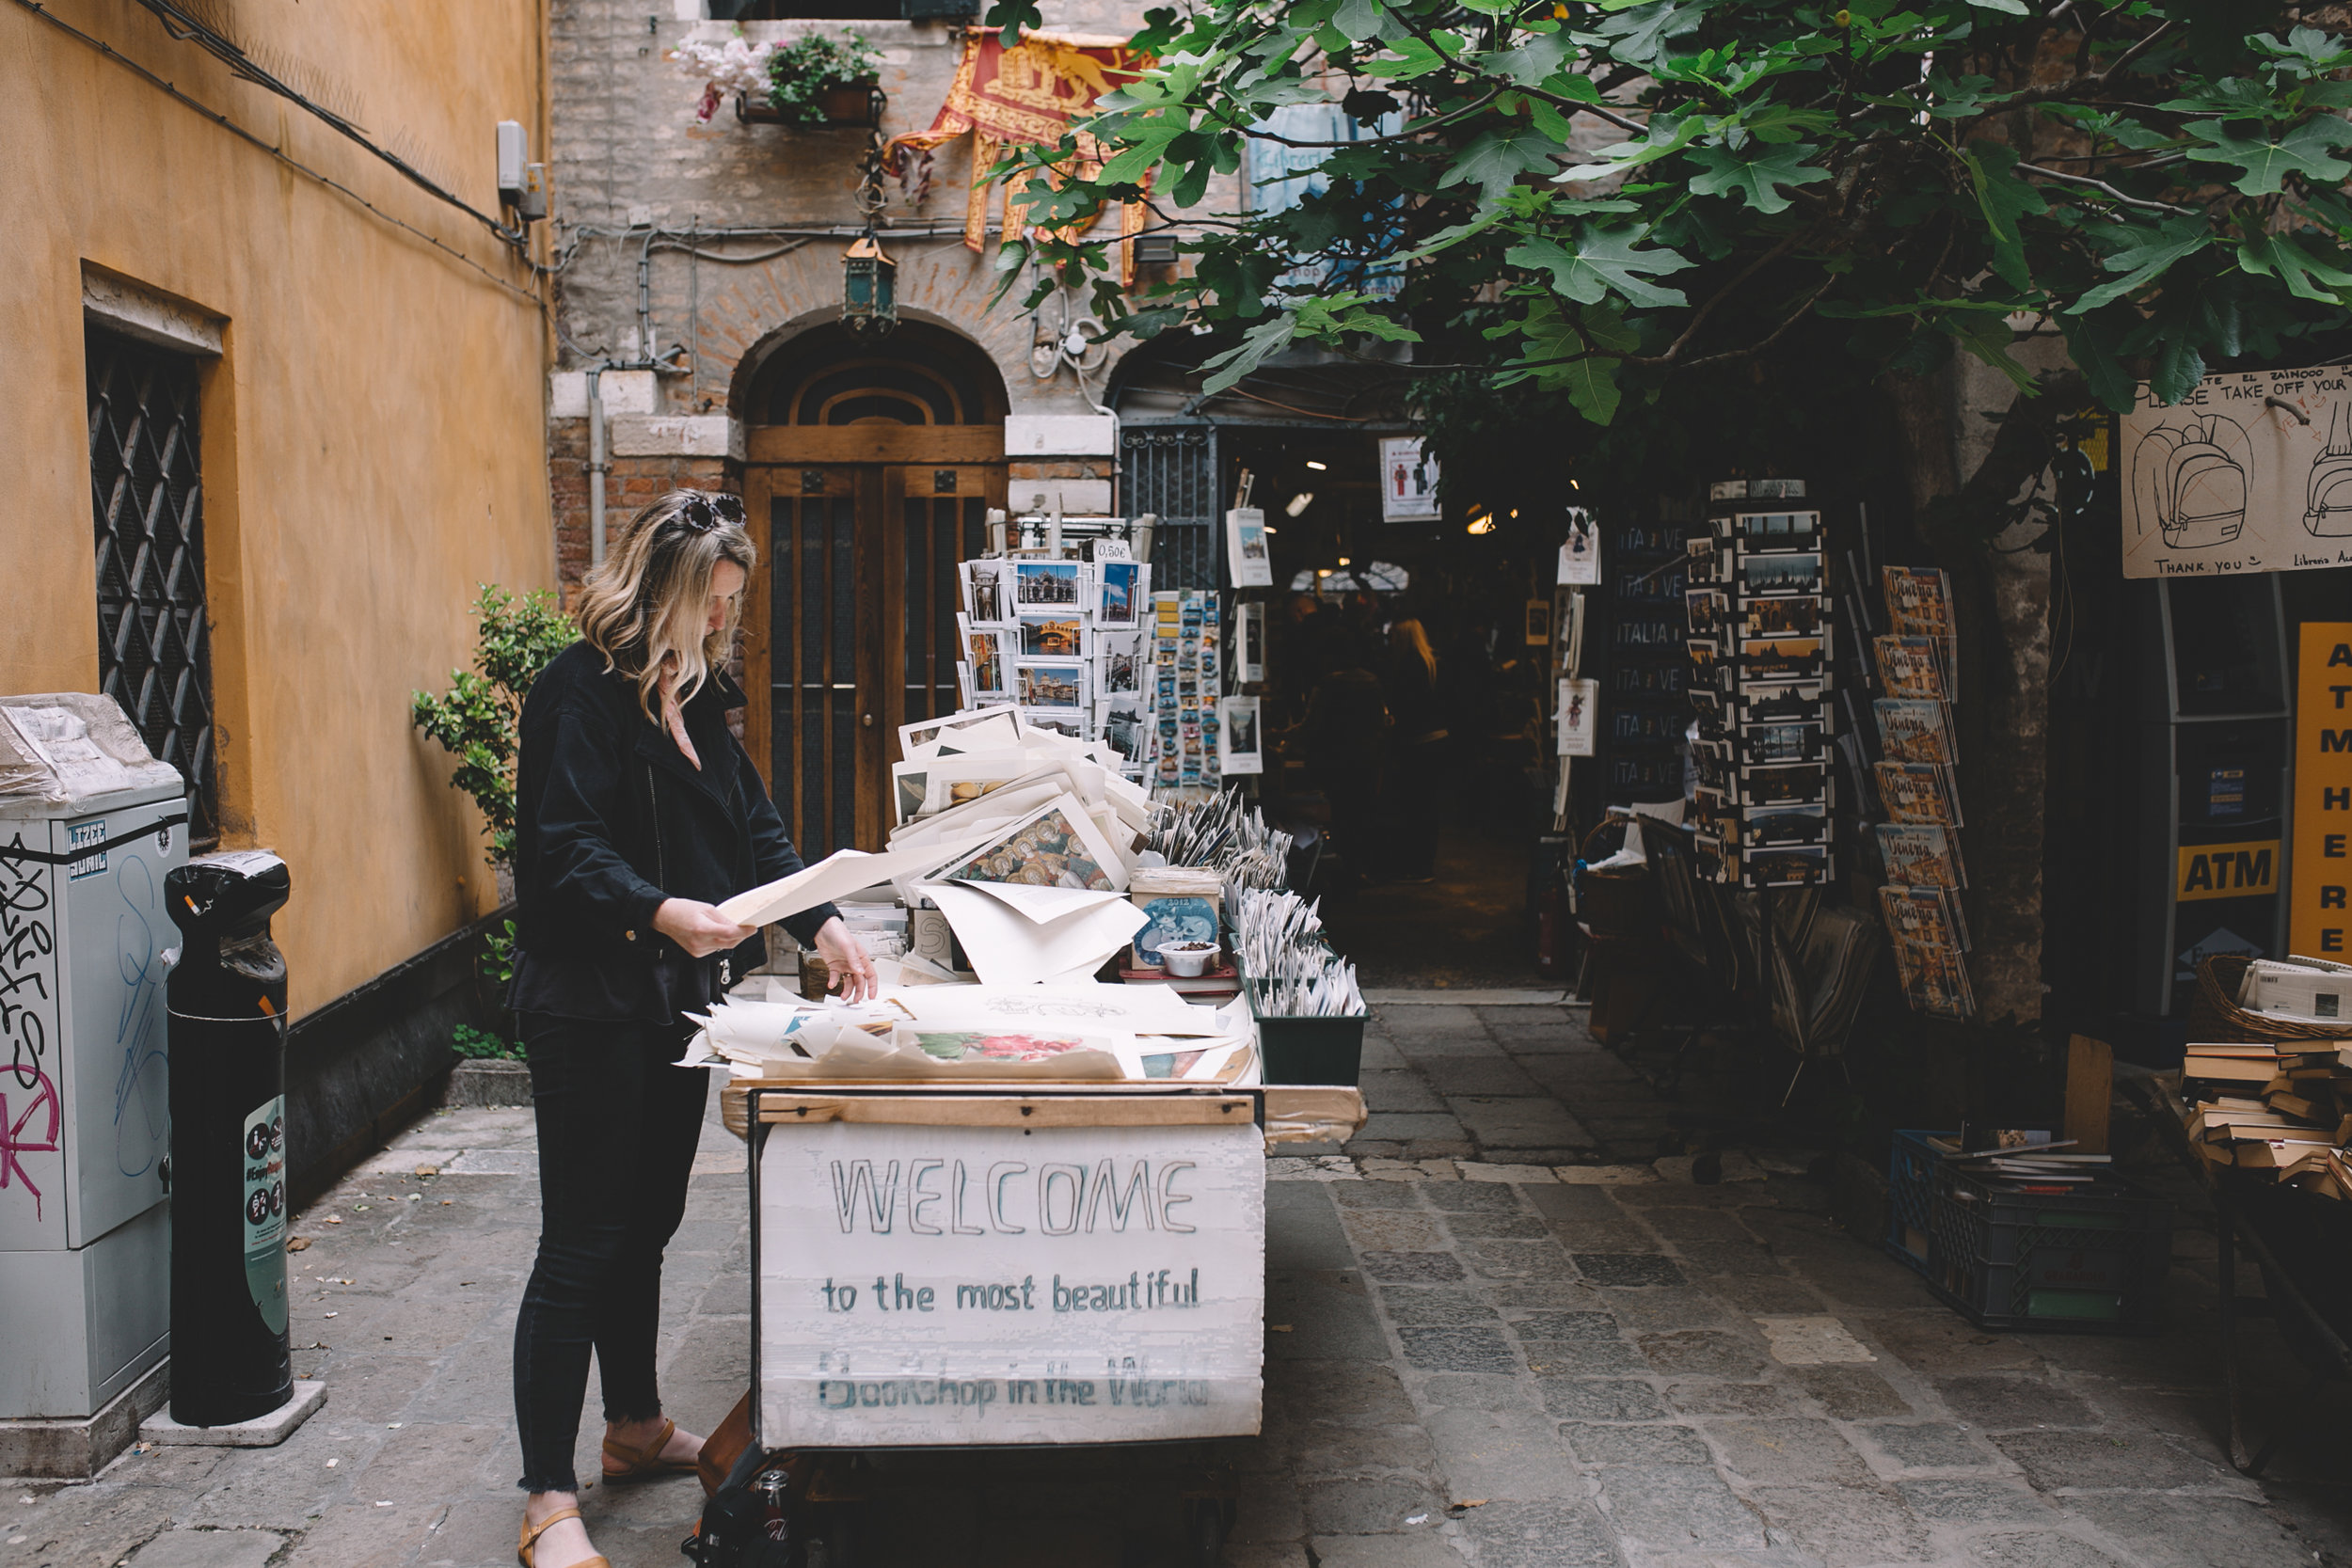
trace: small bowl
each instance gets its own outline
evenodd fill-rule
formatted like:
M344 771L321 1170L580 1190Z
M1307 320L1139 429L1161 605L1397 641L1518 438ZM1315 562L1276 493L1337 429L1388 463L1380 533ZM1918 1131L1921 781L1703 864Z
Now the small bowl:
M1195 942L1165 943L1158 949L1168 974L1177 977L1199 977L1209 968L1218 950L1216 942Z

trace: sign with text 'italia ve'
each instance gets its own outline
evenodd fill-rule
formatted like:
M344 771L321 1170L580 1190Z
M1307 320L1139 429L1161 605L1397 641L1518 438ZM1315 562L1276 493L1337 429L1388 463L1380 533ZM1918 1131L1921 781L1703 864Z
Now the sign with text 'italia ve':
M759 1371L761 1438L768 1447L1002 1444L1124 1441L1254 1434L1259 1429L1262 1395L1264 1213L1263 1136L1255 1127L1009 1128L831 1123L771 1128L760 1159Z
M2352 960L2352 912L2347 912L2347 893L2352 890L2352 623L2305 623L2301 627L2297 667L2292 867L2289 889L2289 953L2344 962Z

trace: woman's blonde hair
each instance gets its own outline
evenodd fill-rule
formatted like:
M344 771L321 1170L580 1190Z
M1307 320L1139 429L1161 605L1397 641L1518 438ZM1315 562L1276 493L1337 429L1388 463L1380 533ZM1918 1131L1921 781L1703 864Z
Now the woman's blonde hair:
M691 698L713 669L724 666L737 629L739 607L731 602L720 630L706 631L704 623L716 564L730 561L749 575L756 564L756 550L744 526L744 512L739 498L681 489L665 494L625 524L603 562L588 572L575 615L583 640L605 656L607 671L616 670L638 685L642 710L656 726L665 672L674 675L680 705Z

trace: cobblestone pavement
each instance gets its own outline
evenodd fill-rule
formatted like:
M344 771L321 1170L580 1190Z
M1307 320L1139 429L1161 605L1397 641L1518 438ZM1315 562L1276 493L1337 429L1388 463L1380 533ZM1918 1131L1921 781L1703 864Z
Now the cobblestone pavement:
M1717 1184L1692 1181L1690 1160L1655 1158L1657 1136L1681 1117L1557 1006L1384 1006L1366 1049L1374 1120L1350 1151L1270 1165L1265 1432L1220 1448L1243 1480L1231 1568L1509 1568L1939 1563L1990 1568L2352 1563L2343 1440L2305 1439L2258 1485L2221 1461L2210 1233L2185 1207L2162 1335L2142 1338L1981 1334L1931 1300L1912 1273L1836 1227L1800 1151L1732 1151ZM328 1406L277 1450L157 1449L125 1455L93 1485L10 1485L0 1496L0 1562L157 1568L511 1563L518 1506L508 1381L511 1326L536 1226L529 1114L468 1110L430 1117L298 1220L297 1373L328 1382ZM1158 1449L1120 1449L1118 1479L1092 1454L935 1460L885 1520L867 1560L886 1564L1174 1564L1172 1508L1148 1502ZM712 1123L666 1275L666 1395L688 1425L713 1422L746 1382L749 1298L741 1148ZM684 1479L587 1494L586 1514L616 1568L670 1563L700 1494ZM2284 1406L2299 1379L2273 1338L2256 1342L2257 1420Z

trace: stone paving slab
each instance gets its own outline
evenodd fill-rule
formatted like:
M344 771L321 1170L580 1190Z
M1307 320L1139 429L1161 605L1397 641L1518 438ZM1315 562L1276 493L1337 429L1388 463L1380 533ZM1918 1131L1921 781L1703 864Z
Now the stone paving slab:
M2281 1453L2277 1480L2248 1481L2220 1460L2209 1240L2185 1202L2163 1335L2145 1339L1984 1334L1932 1301L1915 1274L1836 1228L1803 1150L1720 1162L1739 1180L1702 1181L1690 1145L1660 1153L1717 1113L1662 1100L1556 1003L1455 996L1379 1006L1365 1056L1376 1121L1348 1152L1269 1161L1266 1420L1262 1435L1216 1447L1243 1478L1228 1568L2154 1568L2167 1564L2352 1565L2347 1444L2325 1428ZM297 1218L292 1265L296 1375L327 1383L329 1405L280 1449L245 1452L143 1448L87 1485L0 1487L0 1566L18 1568L505 1568L518 1512L509 1382L513 1317L536 1235L535 1170L529 1112L470 1108L427 1117ZM903 1472L909 1503L878 1521L874 1565L1176 1568L1176 1513L1162 1470L1095 1471L1149 1450L1070 1450L1045 1455L951 1455ZM742 1147L715 1125L715 1106L665 1275L662 1361L670 1406L690 1428L713 1423L747 1378L750 1321ZM700 1492L682 1479L585 1494L584 1511L613 1568L669 1568ZM2285 1411L2301 1378L2258 1327L2249 1373L2257 1423ZM1573 1124L1590 1142L1576 1160L1526 1160L1507 1139ZM593 1474L596 1430L586 1422L578 1461Z

